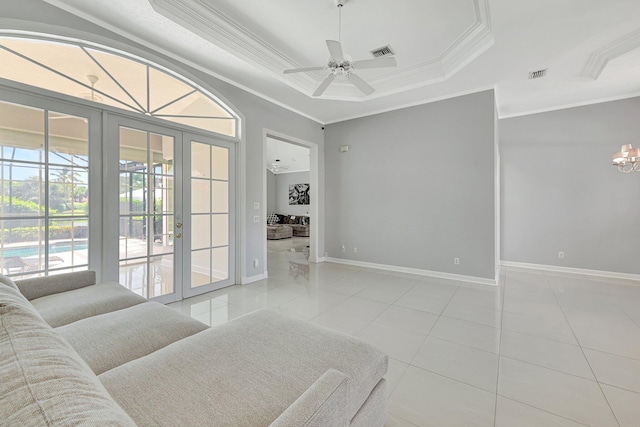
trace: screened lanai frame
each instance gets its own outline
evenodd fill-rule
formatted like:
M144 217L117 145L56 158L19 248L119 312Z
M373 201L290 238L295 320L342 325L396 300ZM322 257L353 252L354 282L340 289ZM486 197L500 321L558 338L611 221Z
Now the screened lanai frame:
M37 87L70 96L154 118L214 133L235 140L240 138L240 117L214 94L169 68L131 53L96 43L60 36L10 31L0 31L0 63L4 62L1 57L8 54L42 70L51 78L65 81L77 89L82 88L83 93L57 90L34 81L29 81L21 76L8 76L9 70L0 68L0 78ZM50 44L67 48L77 48L76 53L81 54L83 60L92 63L104 78L102 80L92 73L83 76L87 81L82 81L76 76L72 76L60 69L70 65L64 62L59 68L35 59L7 44L13 43ZM118 60L123 59L130 62L131 67L144 70L144 96L139 96L139 87L131 87L122 81L125 76L119 75L106 63L108 58ZM154 94L152 80L164 79L166 84L168 76L176 86L182 86L183 90L176 96L165 97L163 102L152 101ZM218 109L217 114L187 113L183 114L172 112L170 109L194 107L196 103L211 109ZM111 91L101 89L105 82L113 87ZM113 92L114 87L118 93ZM191 101L191 105L186 104Z

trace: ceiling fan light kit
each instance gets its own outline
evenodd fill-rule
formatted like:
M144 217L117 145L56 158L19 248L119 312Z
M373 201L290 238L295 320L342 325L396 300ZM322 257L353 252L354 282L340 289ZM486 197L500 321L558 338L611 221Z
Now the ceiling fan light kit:
M365 60L353 61L349 56L344 54L341 43L341 10L348 0L334 0L335 3L339 10L339 34L338 41L332 40L326 40L326 44L330 54L330 58L327 66L308 67L284 70L284 74L304 72L328 70L329 74L312 94L313 97L321 96L336 78L345 78L365 95L370 95L376 90L353 71L363 69L384 68L397 66L397 62L393 56L389 56Z

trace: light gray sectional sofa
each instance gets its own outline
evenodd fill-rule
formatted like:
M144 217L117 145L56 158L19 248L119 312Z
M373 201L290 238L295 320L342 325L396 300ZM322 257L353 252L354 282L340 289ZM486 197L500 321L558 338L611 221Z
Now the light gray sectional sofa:
M356 339L289 318L270 310L260 310L215 328L211 328L170 308L138 296L116 283L95 284L95 273L89 271L14 282L0 275L0 426L135 426L275 426L343 426L382 427L386 419L386 396L384 375L387 369L387 357L377 349Z

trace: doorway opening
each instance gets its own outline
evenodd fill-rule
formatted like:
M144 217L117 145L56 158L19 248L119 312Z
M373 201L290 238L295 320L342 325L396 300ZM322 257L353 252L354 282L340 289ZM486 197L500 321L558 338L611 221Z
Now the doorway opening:
M318 219L318 174L317 170L318 152L317 145L266 130L264 137L264 171L265 175L264 204L265 220L264 245L265 263L264 276L269 277L269 271L280 270L288 270L289 274L302 275L309 271L309 263L317 263ZM287 272L279 271L280 275Z

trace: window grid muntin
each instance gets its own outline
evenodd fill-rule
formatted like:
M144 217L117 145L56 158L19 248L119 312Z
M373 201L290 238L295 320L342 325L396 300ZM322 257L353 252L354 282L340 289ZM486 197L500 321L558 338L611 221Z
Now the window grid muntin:
M207 116L202 118L217 120L233 120L233 131L231 135L189 124L168 120L173 124L193 127L202 131L211 132L237 140L240 135L240 119L227 105L206 89L186 79L178 73L161 65L144 59L128 52L85 41L80 41L61 36L45 35L16 34L9 31L0 31L0 48L39 66L86 88L109 98L118 103L123 105L125 110L163 119L168 119L172 117L181 118L194 118L194 116L158 115L154 113L166 107L166 105L149 112L149 108L145 111L139 103L134 100L138 107L130 105L83 82L69 76L2 45L2 39L19 40L26 40L38 42L45 42L56 45L75 46L80 49L93 61L119 86L117 80L107 71L99 63L86 49L92 49L107 54L125 58L145 66L147 74L147 86L149 85L148 70L152 68L161 72L194 89L194 91L202 94L231 117ZM121 87L131 100L135 98L125 88ZM180 100L175 98L169 105ZM147 90L147 103L149 100L149 90ZM190 96L193 91L182 96ZM71 94L65 94L69 96L75 96Z
M48 276L50 272L61 271L79 271L88 269L88 256L85 264L73 264L65 267L51 268L50 252L51 242L50 236L51 228L51 222L55 220L62 220L72 223L76 220L87 220L87 250L89 241L89 231L88 227L90 215L90 211L85 215L74 215L66 216L51 214L50 199L50 184L49 173L52 166L49 162L50 152L50 133L49 124L50 120L49 113L68 115L46 108L37 108L5 101L1 101L2 103L15 106L19 108L27 108L42 111L43 129L43 143L39 155L44 159L40 162L25 160L8 159L4 157L5 148L16 149L20 148L0 144L0 163L2 168L24 165L37 167L40 176L39 185L39 191L43 200L39 207L44 215L27 216L23 214L16 216L5 216L0 213L1 230L5 230L5 221L18 221L25 220L38 222L38 234L37 247L42 249L42 254L38 248L38 270L25 270L21 272L6 274L11 277L32 276ZM87 174L87 191L90 187L89 160L89 142L87 138L87 166L74 166L80 169L85 170ZM71 226L71 242L75 244L74 226ZM54 167L68 167L68 165L53 164ZM72 260L76 257L74 248L71 252ZM4 241L1 246L4 254ZM8 184L13 186L13 179ZM39 267L44 264L44 268Z

